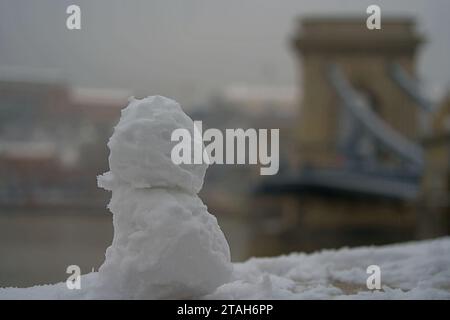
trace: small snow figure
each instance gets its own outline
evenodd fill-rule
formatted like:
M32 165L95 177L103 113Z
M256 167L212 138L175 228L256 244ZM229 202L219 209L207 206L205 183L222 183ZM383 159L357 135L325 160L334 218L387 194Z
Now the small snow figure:
M109 161L110 171L98 177L99 186L112 192L112 197L108 206L113 215L114 237L111 246L107 249L105 261L99 270L98 294L108 298L150 299L179 298L194 298L211 292L216 288L230 280L232 269L228 244L214 216L209 214L206 207L197 195L202 186L207 164L175 165L171 160L171 151L175 143L171 141L171 132L178 128L187 128L193 136L194 123L182 110L178 103L165 97L152 96L141 100L132 99L127 107L122 111L121 118L108 144L110 151Z

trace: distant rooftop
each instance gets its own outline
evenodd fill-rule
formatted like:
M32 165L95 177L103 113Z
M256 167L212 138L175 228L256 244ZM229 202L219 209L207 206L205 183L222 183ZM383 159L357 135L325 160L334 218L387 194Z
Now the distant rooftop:
M1 141L0 146L0 156L12 158L46 158L55 156L56 152L56 148L55 144L48 142L19 142Z
M71 100L74 104L91 105L101 105L114 106L118 104L123 107L127 103L128 99L132 96L132 91L123 89L101 88L84 88L76 87L70 89Z
M49 68L24 67L22 66L0 66L0 81L15 82L35 83L56 84L64 84L67 82L63 74L59 69Z

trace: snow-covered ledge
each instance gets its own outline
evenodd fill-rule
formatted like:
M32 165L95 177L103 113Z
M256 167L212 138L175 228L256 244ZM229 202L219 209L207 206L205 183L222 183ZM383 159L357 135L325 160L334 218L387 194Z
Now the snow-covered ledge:
M352 249L330 250L309 254L294 253L289 255L271 258L254 258L242 263L233 264L234 269L231 280L208 294L197 297L201 299L450 299L450 237L441 239L380 247L364 247ZM0 289L0 299L89 299L99 277L98 273L91 273L82 277L83 288L79 290L68 290L65 283L27 288L16 288ZM368 275L366 271L367 266L375 263L379 265L382 271L382 290L367 290L366 283Z
M381 247L369 247L320 252L311 254L294 253L287 256L251 259L243 263L231 264L228 244L214 216L209 213L197 194L202 186L207 164L176 166L169 158L173 146L170 137L172 131L177 128L193 129L193 123L176 102L158 95L140 100L133 99L122 112L122 116L108 144L111 153L109 159L110 171L99 177L99 185L113 193L109 208L113 214L114 234L113 242L106 252L105 261L98 271L82 276L80 290L69 290L65 282L52 285L37 286L29 288L0 288L0 299L159 299L170 298L211 299L450 299L450 238ZM369 290L366 284L367 276L367 267L371 265L378 265L381 271L381 290Z

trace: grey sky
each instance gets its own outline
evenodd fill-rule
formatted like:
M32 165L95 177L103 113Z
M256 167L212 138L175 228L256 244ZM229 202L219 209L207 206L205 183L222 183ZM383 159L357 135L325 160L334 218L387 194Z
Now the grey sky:
M364 15L368 4L379 4L384 15L408 14L417 17L420 31L429 39L419 57L419 73L429 86L447 86L450 82L450 18L450 1L442 0L367 1L363 0L308 1L304 0L181 0L177 1L99 0L91 1L43 0L0 0L0 66L20 66L38 68L49 68L59 70L68 81L77 86L107 88L124 88L133 90L138 96L160 94L176 98L183 104L204 103L211 94L230 84L239 83L271 85L294 85L296 81L295 62L288 46L288 40L295 26L296 17L313 14ZM70 4L79 4L82 11L82 31L70 31L65 28L66 8Z

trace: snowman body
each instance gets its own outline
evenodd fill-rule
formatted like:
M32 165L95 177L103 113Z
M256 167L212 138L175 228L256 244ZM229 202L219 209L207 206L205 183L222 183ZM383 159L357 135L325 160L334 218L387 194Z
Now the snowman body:
M169 136L172 130L179 128L194 130L194 123L181 109L177 103L164 97L157 96L138 100L134 99L122 112L122 116L108 144L110 151L110 171L99 177L99 186L111 191L112 197L108 206L113 215L114 235L113 242L106 252L105 261L99 270L99 292L108 292L109 298L128 298L135 299L194 298L211 292L220 285L229 281L232 270L229 247L215 217L211 215L197 194L202 186L207 164L175 165L170 158L170 153L174 143Z

